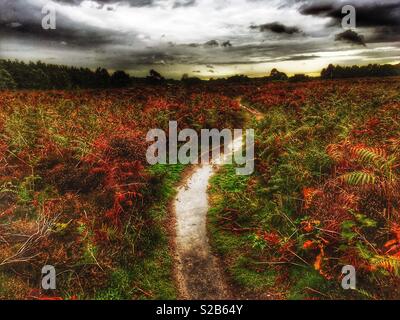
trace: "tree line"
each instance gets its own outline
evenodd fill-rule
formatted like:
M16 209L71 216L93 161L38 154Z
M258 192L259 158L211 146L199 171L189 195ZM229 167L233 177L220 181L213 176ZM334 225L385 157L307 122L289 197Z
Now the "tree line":
M107 88L128 86L131 81L130 76L123 71L116 71L111 74L105 68L98 68L94 71L87 68L81 68L58 65L48 64L41 62L33 62L27 63L20 61L0 60L0 89L62 89L85 88Z
M33 62L26 63L22 61L0 60L0 89L71 89L80 88L84 89L125 87L135 83L163 83L167 80L154 70L150 70L148 78L134 78L129 76L125 71L119 70L110 74L108 70L103 68L98 68L94 71L88 68L80 68L61 65L47 64L40 61L35 63ZM335 66L331 64L328 67L323 69L320 76L321 79L333 79L366 77L400 76L400 64L396 65L385 65L371 64L367 66ZM310 78L302 74L289 77L284 73L274 69L272 69L270 76L259 78L270 81L305 81ZM234 76L224 80L230 82L241 82L251 80L246 76ZM203 81L198 78L183 77L181 81L195 84Z
M394 65L387 64L383 65L374 64L370 64L366 66L341 66L339 65L335 66L331 64L326 68L321 71L321 79L336 79L347 78L370 77L400 76L400 64Z

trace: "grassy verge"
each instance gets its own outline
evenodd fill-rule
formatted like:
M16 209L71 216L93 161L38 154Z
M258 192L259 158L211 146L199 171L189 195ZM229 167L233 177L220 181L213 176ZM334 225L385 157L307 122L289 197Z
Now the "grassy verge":
M236 176L232 167L225 167L213 178L211 190L210 231L214 248L221 254L233 283L241 288L236 291L253 298L312 299L398 299L400 265L396 248L393 244L398 242L398 217L399 199L398 186L399 166L392 164L399 160L398 122L398 94L395 84L391 86L373 82L353 84L348 95L341 94L349 88L343 83L336 86L314 84L299 90L290 100L281 101L270 99L280 97L278 89L274 95L268 90L261 94L252 94L254 105L265 111L264 118L255 124L256 142L256 174L251 177ZM346 290L342 285L342 267L350 265L356 269L357 290ZM370 93L369 100L361 97Z
M209 191L210 199L209 226L208 224L211 240L211 245L223 259L226 270L232 281L233 286L238 286L244 290L244 295L253 295L251 296L263 295L267 289L272 287L276 281L276 274L274 270L270 269L260 268L257 264L257 250L252 245L250 240L260 214L260 206L252 200L251 192L248 187L254 182L254 178L247 176L240 176L235 174L235 168L231 165L227 165L220 169L218 173L211 178Z
M179 181L186 165L156 165L150 168L150 172L159 184L159 197L150 210L149 214L154 219L155 224L151 230L151 234L146 235L144 238L148 239L142 246L141 250L151 253L139 259L129 268L123 268L116 270L112 273L110 282L107 289L101 291L96 294L96 299L176 299L177 294L174 284L172 270L173 264L173 260L170 253L168 223L168 207L170 202L175 194L175 186Z
M330 297L323 292L331 292L337 290L316 271L312 265L307 265L299 261L295 261L288 269L286 264L280 264L272 252L279 251L278 243L274 243L274 232L281 233L276 229L272 230L273 226L281 224L282 232L286 229L285 223L281 222L282 217L276 210L274 204L267 199L265 191L259 183L257 177L236 175L233 166L229 165L222 168L211 180L211 186L209 191L210 199L209 224L208 226L211 238L211 245L222 258L233 287L238 287L243 298L264 299L307 299L313 294L324 297ZM271 225L267 233L260 235L260 225ZM264 237L270 241L265 241Z

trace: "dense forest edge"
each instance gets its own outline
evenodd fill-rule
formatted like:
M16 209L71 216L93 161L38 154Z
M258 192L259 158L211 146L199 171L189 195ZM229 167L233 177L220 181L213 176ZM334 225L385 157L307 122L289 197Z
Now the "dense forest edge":
M86 89L117 88L126 87L137 84L146 84L175 83L179 82L178 80L166 79L158 72L152 69L147 77L143 78L132 77L123 70L118 70L111 73L105 68L98 68L94 71L88 68L76 67L61 65L47 64L40 61L26 63L22 61L0 60L0 89ZM236 75L228 78L220 79L210 79L210 81L217 82L229 82L233 83L250 82L281 81L300 82L315 79L336 79L366 77L377 77L400 76L400 64L394 65L386 64L384 65L372 64L365 66L335 66L331 64L322 70L319 77L312 78L304 74L296 74L290 77L274 68L268 76L257 78L250 78L244 75ZM182 77L181 82L188 84L197 84L203 82L200 78L187 76L185 73Z

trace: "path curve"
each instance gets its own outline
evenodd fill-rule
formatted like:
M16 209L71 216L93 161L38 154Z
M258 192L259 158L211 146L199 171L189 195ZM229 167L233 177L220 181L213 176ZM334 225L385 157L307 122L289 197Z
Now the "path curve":
M241 108L245 110L253 116L254 116L257 121L262 120L264 118L264 114L257 110L253 108L243 105L241 101L241 98L238 98L237 101L238 101Z
M224 273L221 267L219 259L212 253L207 234L207 215L209 208L209 204L207 191L210 179L222 163L242 146L242 138L232 141L228 146L226 154L222 155L214 164L205 164L195 166L193 172L187 177L182 185L178 188L178 192L174 202L174 207L176 222L175 252L176 256L176 261L175 274L179 293L181 299L201 300L211 300L232 299L233 297L224 278ZM249 109L241 104L242 108L253 115L257 118L262 115L254 110Z
M219 264L218 258L212 254L208 240L206 224L208 208L208 202L207 191L209 180L214 172L213 166L209 164L196 167L194 171L183 186L178 189L178 193L175 200L176 226L176 240L177 266L176 270L177 274L178 286L180 293L182 299L208 299L212 300L225 299L229 298L228 289L223 277L223 273Z

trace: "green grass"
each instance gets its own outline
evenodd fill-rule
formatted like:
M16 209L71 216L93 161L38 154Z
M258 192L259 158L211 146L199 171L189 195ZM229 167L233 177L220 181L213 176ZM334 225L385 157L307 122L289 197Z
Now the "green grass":
M176 299L177 295L173 277L173 259L171 256L169 245L169 234L166 226L168 217L168 207L170 202L175 194L175 186L180 181L182 173L186 166L178 164L179 165L155 165L150 168L149 172L154 178L154 183L158 184L157 191L157 200L150 209L149 215L155 219L156 223L146 235L141 237L147 241L141 241L140 245L142 250L150 253L131 263L129 268L124 267L112 272L107 288L96 293L95 299L106 300L149 299L162 299L169 300Z
M288 300L301 300L309 298L311 292L311 296L315 295L316 298L326 298L328 297L323 295L319 295L316 291L323 292L329 292L329 284L319 272L310 267L311 268L292 268L291 273L291 277L293 284L290 289L288 296Z
M22 281L21 280L11 276L7 275L4 273L0 272L0 300L7 299L22 299L27 296L27 295L30 290L28 286Z
M210 233L212 249L222 256L227 271L234 284L242 288L251 290L255 293L271 286L274 284L276 275L273 269L266 269L260 270L254 262L253 255L257 253L251 246L249 239L250 232L235 233L221 228L221 220L225 215L224 208L229 208L241 211L241 215L235 220L244 228L255 226L257 222L256 218L262 216L259 211L263 208L257 203L251 201L252 196L248 194L246 188L250 178L249 176L244 176L236 175L235 168L231 165L226 165L217 174L213 176L210 182L210 191L209 191L211 202L208 216L209 220L208 228Z
M272 287L275 283L276 279L276 273L272 268L267 268L262 271L254 269L255 264L254 263L255 261L244 256L239 256L236 261L232 268L233 272L234 282L247 289L256 290L263 289L263 288L267 289Z
M265 292L269 288L278 290L280 297L291 299L349 299L370 298L367 291L378 293L376 286L371 290L369 283L379 283L374 273L373 279L368 279L362 274L358 278L366 291L345 290L341 287L340 276L341 261L337 257L340 253L333 241L325 245L330 250L325 250L322 267L314 264L319 250L303 249L304 241L313 237L303 229L302 222L311 218L306 214L313 214L313 219L325 219L322 211L318 216L316 209L309 210L305 208L303 190L317 186L322 189L327 180L333 181L335 161L326 150L329 145L351 140L353 144L362 143L374 145L385 139L380 129L361 138L355 129L363 129L369 126L365 123L374 117L391 128L396 128L387 112L376 109L385 103L383 98L373 103L365 102L357 97L338 96L336 93L319 103L309 101L302 108L300 116L284 106L270 107L261 120L253 124L256 135L256 173L251 177L236 176L232 166L225 166L212 178L210 191L211 205L209 212L209 228L213 249L220 254L232 281L245 292L254 293ZM270 239L270 235L275 235L279 240ZM366 221L370 226L373 221ZM336 264L335 268L328 268Z

